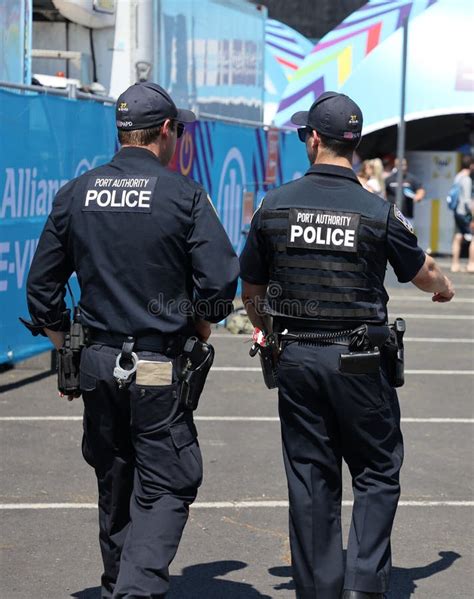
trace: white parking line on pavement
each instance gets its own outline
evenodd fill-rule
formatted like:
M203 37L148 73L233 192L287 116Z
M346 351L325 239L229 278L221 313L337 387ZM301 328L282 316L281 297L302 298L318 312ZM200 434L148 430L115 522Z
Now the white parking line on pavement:
M442 375L474 375L474 370L435 370L414 369L410 370L405 370L405 374L419 374ZM222 366L220 367L213 367L211 372L261 372L261 367L244 367Z
M474 338L445 338L439 337L441 338L433 337L404 337L404 342L408 342L410 343L414 342L433 343L463 343L474 344Z
M191 505L191 509L222 509L275 508L288 508L288 500L258 500L256 501L229 501L197 502ZM33 510L56 509L97 509L96 503L5 503L0 505L0 510ZM418 501L414 500L406 501L401 500L398 504L399 507L474 507L474 501L451 501L447 500L439 501ZM345 507L353 507L353 501L349 500L344 500L341 504Z
M462 314L464 315L458 314L451 315L441 314L425 314L421 313L419 314L413 313L403 314L403 318L425 319L444 320L474 320L474 314Z
M237 422L279 422L279 418L272 416L195 416L194 421ZM0 418L0 422L17 421L33 422L38 421L83 421L83 416L6 416ZM465 423L470 424L474 423L474 418L454 418L447 417L443 418L402 418L401 423L449 423L458 424Z

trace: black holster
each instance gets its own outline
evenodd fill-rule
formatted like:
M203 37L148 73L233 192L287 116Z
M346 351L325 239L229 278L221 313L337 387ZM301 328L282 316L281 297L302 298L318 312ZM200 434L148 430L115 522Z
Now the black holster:
M404 351L403 336L406 330L406 324L403 318L397 318L393 324L389 325L390 333L388 338L382 349L382 353L387 374L388 381L391 386L397 388L404 385Z
M200 341L195 337L190 337L185 343L182 354L176 359L177 365L177 373L179 384L179 401L184 408L190 410L196 410L209 372L213 362L215 353L212 345Z
M74 317L71 324L70 331L65 334L65 338L63 346L58 352L57 368L58 378L58 390L65 395L75 395L79 396L81 392L79 379L80 377L80 365L81 353L85 343L85 335L84 328L81 323L79 311L76 309L74 313Z
M268 389L272 389L278 387L278 377L277 379L278 370L277 366L278 362L278 335L271 333L266 336L266 345L261 345L256 342L253 344L249 352L250 357L254 357L258 352L260 361L264 382Z

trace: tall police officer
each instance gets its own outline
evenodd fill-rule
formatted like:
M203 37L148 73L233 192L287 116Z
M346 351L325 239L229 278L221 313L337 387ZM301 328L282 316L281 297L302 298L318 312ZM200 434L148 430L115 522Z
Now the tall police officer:
M192 111L178 109L165 90L151 82L132 85L118 99L116 109L117 126L122 147L109 164L97 168L68 183L58 193L43 232L29 274L27 290L32 332L48 335L58 349L70 324L64 300L66 282L75 270L81 290L80 306L83 324L89 329L89 346L84 349L81 360L81 386L85 404L83 451L86 461L94 467L98 479L100 542L103 559L102 598L162 598L169 587L168 567L175 554L202 476L202 460L191 413L178 404L173 358L181 351L183 339L196 334L204 340L210 336L210 322L218 322L230 312L239 271L238 260L205 190L192 180L166 169L185 124L196 120ZM117 356L128 335L135 339L134 350L145 364L143 379L119 389L113 374ZM189 311L199 303L199 319Z
M288 330L287 340L293 333L299 342L283 342L278 369L279 404L284 458L289 490L290 541L297 598L301 599L347 599L380 599L388 587L391 564L390 535L399 496L399 471L402 463L403 447L398 400L394 388L388 384L386 366L379 367L375 345L381 346L388 334L386 305L388 298L383 285L387 260L391 263L400 282L412 281L419 289L434 293L432 301L443 302L453 299L453 287L431 258L419 248L413 230L398 208L363 189L351 168L352 155L362 132L362 110L347 96L327 91L315 101L308 112L296 112L291 121L302 128L297 133L305 143L311 166L305 176L268 193L253 218L250 233L241 257L241 275L244 281L243 298L254 326L265 328L266 319L258 305L265 296L265 313L273 316L274 331ZM352 475L354 505L345 566L343 560L341 529L341 463L344 458ZM354 363L340 365L340 355L349 353L348 343L358 340L357 330L371 344ZM314 344L300 342L309 334Z

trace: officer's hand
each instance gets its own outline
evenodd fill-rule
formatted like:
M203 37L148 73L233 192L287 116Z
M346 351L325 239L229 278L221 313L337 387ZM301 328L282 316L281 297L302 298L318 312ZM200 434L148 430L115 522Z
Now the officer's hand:
M443 303L451 301L455 294L454 288L452 283L446 276L445 278L446 290L442 292L438 292L433 294L432 301L437 302Z
M81 397L81 393L79 392L69 395L64 394L60 392L58 394L61 399L66 397L67 401L72 401L73 399Z
M204 342L208 342L207 341L211 334L211 325L208 321L202 320L196 320L195 325L196 333L199 339Z

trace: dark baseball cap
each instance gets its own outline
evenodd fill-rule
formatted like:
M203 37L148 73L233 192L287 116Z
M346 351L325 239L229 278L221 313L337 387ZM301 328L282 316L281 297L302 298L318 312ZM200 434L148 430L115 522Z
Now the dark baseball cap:
M296 112L291 118L291 123L304 127L308 127L327 137L339 140L344 140L359 139L361 136L363 121L362 111L356 103L346 95L335 92L328 91L323 93L317 98L308 111L304 111Z
M151 128L163 123L167 118L184 123L190 123L196 121L196 116L192 111L184 109L178 109L169 94L160 85L150 82L133 84L119 96L116 105L116 125L118 129L124 131Z

